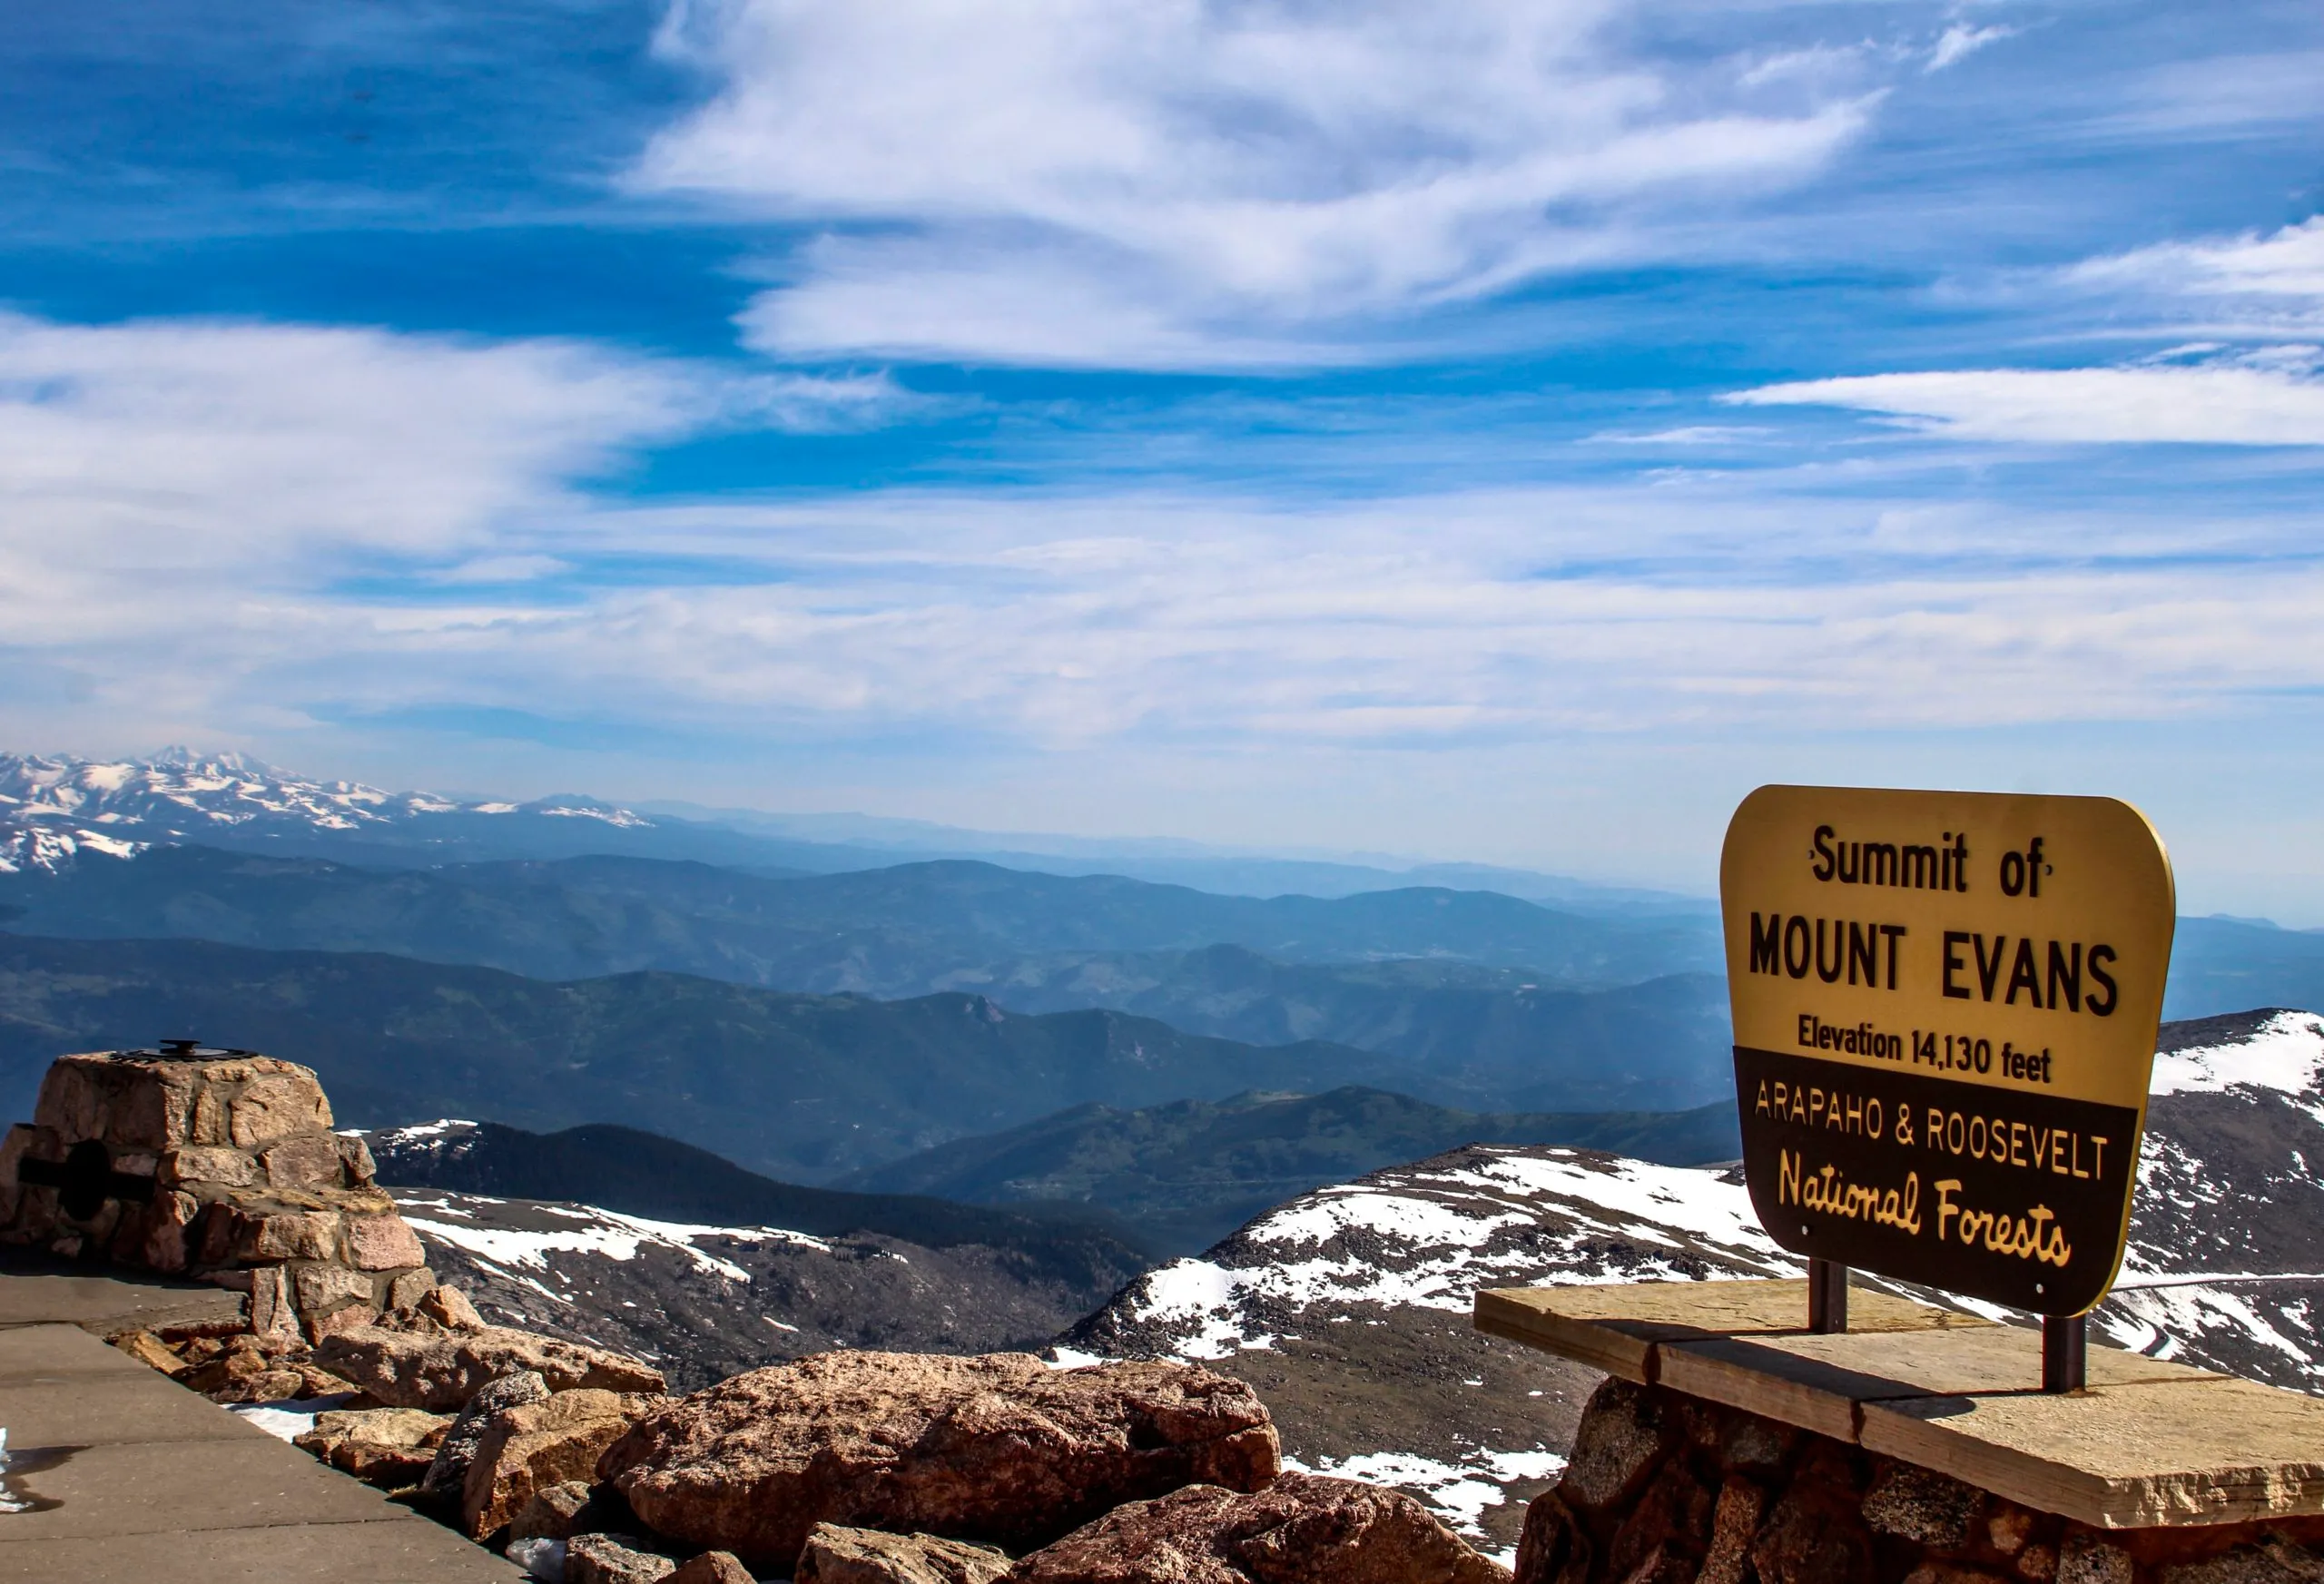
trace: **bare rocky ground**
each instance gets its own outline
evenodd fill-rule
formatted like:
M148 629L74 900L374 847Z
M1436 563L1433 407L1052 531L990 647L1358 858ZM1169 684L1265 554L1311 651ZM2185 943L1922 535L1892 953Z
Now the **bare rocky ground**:
M760 1229L690 1227L569 1205L398 1188L398 1206L420 1235L434 1270L468 1293L486 1319L646 1358L665 1371L674 1390L694 1390L742 1371L842 1347L951 1353L1041 1348L1115 1295L1029 1281L1011 1252L967 1245L940 1251L875 1235L818 1239ZM1255 1387L1274 1413L1291 1464L1404 1488L1490 1552L1512 1553L1525 1500L1549 1486L1596 1372L1473 1333L1462 1301L1457 1311L1358 1300L1302 1320L1264 1347L1228 1349L1210 1363ZM1179 1353L1160 1332L1109 1340L1108 1355ZM1373 1260L1411 1266L1426 1256L1359 1230ZM1562 1249L1540 1262L1546 1271L1572 1257ZM1096 1352L1082 1335L1068 1348Z
M1551 1282L1693 1279L1796 1274L1798 1266L1761 1232L1738 1177L1715 1169L1670 1168L1591 1152L1547 1147L1470 1146L1298 1197L1267 1213L1199 1257L1174 1262L1144 1275L1068 1335L1070 1354L1192 1358L1252 1382L1278 1416L1288 1457L1306 1466L1402 1486L1485 1550L1509 1556L1526 1500L1555 1481L1595 1372L1470 1333L1468 1316L1476 1289ZM2324 1019L2312 1013L2268 1010L2165 1027L2123 1273L2116 1292L2092 1317L2093 1337L2121 1346L2300 1391L2324 1389L2324 1185L2313 1162L2324 1162Z
M1692 1279L1789 1274L1797 1267L1759 1232L1741 1186L1716 1169L1669 1168L1581 1150L1470 1146L1291 1199L1199 1256L1149 1271L1115 1294L1029 1284L1001 1252L964 1246L938 1252L876 1236L816 1239L651 1224L571 1206L430 1193L399 1195L436 1266L473 1293L491 1318L655 1357L682 1389L759 1363L844 1345L957 1352L1036 1345L1062 1331L1060 1359L1153 1355L1199 1361L1254 1385L1275 1415L1292 1464L1402 1487L1489 1552L1511 1555L1525 1502L1555 1481L1595 1372L1472 1333L1467 1316L1477 1288L1542 1282ZM2166 1028L2122 1286L2093 1318L2103 1341L2299 1389L2324 1388L2324 1184L2309 1164L2324 1156L2324 1021L2309 1013L2261 1012Z
M887 1351L970 1353L1040 1348L1137 1273L1126 1265L1080 1285L1041 1274L1018 1251L972 1244L936 1249L875 1234L822 1238L763 1228L696 1227L630 1216L581 1205L396 1188L397 1205L421 1238L432 1268L468 1294L487 1320L649 1358L663 1369L675 1391L694 1390L747 1369L842 1347Z
M1584 1366L1477 1333L1464 1321L1414 1310L1381 1308L1368 1314L1360 1307L1315 1338L1280 1338L1271 1349L1239 1352L1212 1366L1251 1385L1275 1415L1288 1463L1368 1479L1408 1491L1488 1555L1513 1554L1528 1501L1554 1484L1583 1407L1602 1376Z
M1741 1188L1709 1170L1658 1166L1594 1152L1548 1147L1469 1146L1296 1198L1256 1221L1205 1254L1151 1271L1068 1334L1060 1356L1157 1355L1195 1359L1253 1384L1277 1417L1288 1460L1319 1471L1372 1480L1407 1491L1489 1555L1512 1556L1527 1501L1557 1481L1582 1406L1601 1378L1596 1372L1473 1333L1468 1319L1475 1290L1555 1280L1691 1279L1789 1274L1793 1265L1752 1222Z

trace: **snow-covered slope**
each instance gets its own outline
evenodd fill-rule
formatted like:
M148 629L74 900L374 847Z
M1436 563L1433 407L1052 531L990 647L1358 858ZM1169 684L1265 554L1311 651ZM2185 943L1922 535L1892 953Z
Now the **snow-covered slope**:
M2274 1008L2167 1025L2159 1044L2150 1089L2152 1096L2246 1093L2254 1099L2265 1091L2305 1099L2305 1108L2314 1108L2324 1067L2324 1019L2310 1011Z
M2324 1392L2324 1018L2307 1011L2270 1009L2166 1025L2155 1066L2147 1132L2122 1276L2093 1322L2115 1343L2312 1392Z
M1206 1361L1254 1382L1275 1412L1291 1460L1321 1471L1349 1473L1404 1487L1482 1548L1507 1558L1526 1502L1555 1479L1594 1375L1584 1368L1474 1333L1468 1317L1476 1289L1554 1281L1712 1279L1791 1274L1797 1267L1758 1227L1741 1184L1720 1171L1667 1167L1595 1152L1545 1146L1469 1146L1304 1195L1259 1218L1204 1254L1151 1271L1068 1335L1059 1357L1153 1353Z
M428 1249L430 1265L468 1292L489 1319L613 1348L657 1361L677 1389L693 1390L744 1369L839 1347L965 1353L1038 1347L1088 1302L1087 1295L1028 1270L1015 1251L975 1244L934 1248L872 1233L819 1237L777 1227L683 1225L573 1204L503 1198L422 1188L389 1190Z
M1379 1309L1413 1307L1467 1316L1476 1289L1544 1282L1674 1280L1792 1274L1797 1265L1759 1228L1742 1186L1711 1171L1661 1166L1595 1152L1545 1146L1472 1146L1301 1196L1255 1221L1198 1258L1183 1259L1148 1274L1078 1330L1072 1344L1102 1353L1147 1352L1211 1360L1272 1344L1275 1337Z
M1524 1351L1472 1337L1463 1354L1454 1345L1478 1288L1541 1283L1734 1278L1798 1271L1760 1230L1738 1173L1664 1167L1574 1149L1472 1146L1323 1189L1272 1210L1204 1254L1151 1271L1068 1336L1068 1353L1155 1353L1206 1361L1274 1389L1293 1451L1325 1468L1378 1468L1487 1544L1508 1545L1515 1514L1568 1441L1572 1382L1543 1379L1518 1390ZM2324 1017L2274 1009L2165 1026L2122 1282L2093 1318L2102 1340L2302 1390L2324 1392ZM1471 1388L1419 1396L1407 1383L1431 1367Z
M384 833L450 814L509 815L594 820L625 830L651 825L642 815L584 798L556 798L528 803L462 802L426 792L390 792L352 782L308 780L234 753L206 754L174 747L147 760L97 762L64 757L0 753L0 873L61 867L85 851L125 858L153 843L263 836Z

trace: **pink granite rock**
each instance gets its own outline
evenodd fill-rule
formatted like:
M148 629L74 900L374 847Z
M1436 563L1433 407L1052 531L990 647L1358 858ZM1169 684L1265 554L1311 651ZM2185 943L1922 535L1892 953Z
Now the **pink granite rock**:
M349 1254L355 1267L366 1271L383 1271L420 1265L426 1262L426 1253L417 1235L398 1214L378 1215L349 1215L343 1222Z
M1027 1353L974 1357L836 1352L738 1375L652 1413L606 1452L598 1468L655 1531L692 1544L730 1550L755 1567L789 1571L818 1521L919 1532L1023 1548L1043 1544L1118 1505L1199 1481L1245 1491L1264 1487L1280 1470L1278 1441L1265 1409L1247 1386L1195 1366L1134 1362L1056 1372Z
M794 1575L794 1584L996 1584L1010 1571L1011 1559L999 1549L922 1534L906 1535L822 1523L811 1531Z
M1246 1493L1196 1485L1153 1500L1126 1504L1019 1562L1009 1584L1509 1584L1510 1572L1469 1547L1408 1495L1359 1482L1290 1472L1264 1491Z
M331 1336L316 1344L316 1363L351 1382L386 1405L442 1411L459 1408L489 1381L518 1372L537 1372L553 1391L589 1388L615 1392L657 1393L666 1389L664 1376L651 1366L613 1353L521 1331L489 1326L473 1333L405 1332L366 1325Z
M620 1437L654 1400L585 1388L556 1392L541 1401L513 1407L497 1414L487 1425L463 1481L462 1515L469 1535L481 1539L510 1522L537 1495L558 1485L588 1478L603 1451Z

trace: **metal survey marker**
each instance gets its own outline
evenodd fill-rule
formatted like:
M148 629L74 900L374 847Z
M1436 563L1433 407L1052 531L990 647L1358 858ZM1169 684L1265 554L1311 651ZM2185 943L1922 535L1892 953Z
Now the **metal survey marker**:
M2174 882L2162 842L2139 811L2115 799L1779 786L1750 793L1730 822L1721 859L1721 893L1745 1169L1753 1205L1769 1235L1788 1251L2055 1317L2080 1315L2106 1294L2122 1258L2174 921Z

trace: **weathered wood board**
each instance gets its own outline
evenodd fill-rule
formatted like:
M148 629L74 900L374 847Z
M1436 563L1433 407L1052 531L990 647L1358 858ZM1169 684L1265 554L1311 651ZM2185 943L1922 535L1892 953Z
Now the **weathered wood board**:
M1545 1349L1638 1383L1649 1383L1656 1343L1749 1335L1804 1333L1807 1283L1803 1279L1765 1280L1620 1284L1483 1291L1475 1300L1474 1322L1478 1330ZM1879 1293L1851 1294L1850 1324L1865 1333L1990 1326L1990 1322Z
M1930 1329L1915 1335L1857 1331L1825 1335L1807 1333L1672 1341L1660 1350L1657 1380L1662 1385L1846 1441L1857 1441L1862 1405L1876 1401L2024 1392L2040 1378L2041 1337L2034 1331L1994 1324ZM2224 1380L2209 1372L2109 1348L2091 1352L2089 1373L2093 1385Z

